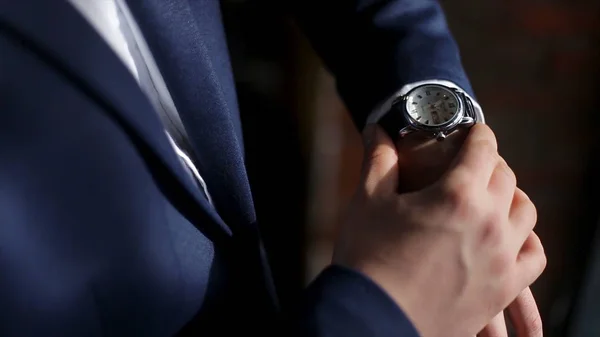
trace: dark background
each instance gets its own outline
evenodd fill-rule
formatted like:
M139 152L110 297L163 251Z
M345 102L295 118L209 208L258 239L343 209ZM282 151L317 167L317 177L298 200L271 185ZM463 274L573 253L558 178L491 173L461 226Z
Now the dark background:
M517 174L519 186L529 194L538 207L539 219L536 229L545 246L549 262L545 273L532 287L543 315L546 337L600 337L600 246L594 254L596 232L600 203L598 115L599 111L598 82L600 58L600 1L584 0L443 0L442 4L446 10L450 26L461 48L464 64L486 116L487 121L496 132L501 153ZM222 1L244 126L248 168L260 225L264 232L283 304L291 305L300 298L300 289L324 267L331 255L332 240L339 217L356 185L362 153L360 138L334 88L334 83L304 38L285 14L285 1L231 1Z

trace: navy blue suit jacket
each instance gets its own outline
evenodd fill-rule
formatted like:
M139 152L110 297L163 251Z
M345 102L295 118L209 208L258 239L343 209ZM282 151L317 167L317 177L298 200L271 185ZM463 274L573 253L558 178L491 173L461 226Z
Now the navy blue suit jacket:
M268 265L260 239L244 161L242 131L218 0L128 0L129 5L149 44L191 138L200 170L214 199L214 209L185 172L172 149L155 112L120 60L79 14L64 0L0 0L0 337L130 336L225 335L238 328L244 333L276 331L284 335L335 337L364 336L417 336L415 330L400 308L364 275L339 267L328 267L306 291L304 307L288 314L279 312ZM288 5L332 73L359 129L375 103L408 82L430 78L451 80L470 91L455 45L437 2L427 0L298 0Z

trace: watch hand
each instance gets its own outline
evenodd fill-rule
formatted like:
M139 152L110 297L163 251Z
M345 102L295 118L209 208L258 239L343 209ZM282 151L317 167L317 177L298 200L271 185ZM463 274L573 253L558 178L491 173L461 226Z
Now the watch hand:
M432 103L428 105L428 107L429 109L435 111L438 107L439 109L439 103L441 102L436 102L438 103Z

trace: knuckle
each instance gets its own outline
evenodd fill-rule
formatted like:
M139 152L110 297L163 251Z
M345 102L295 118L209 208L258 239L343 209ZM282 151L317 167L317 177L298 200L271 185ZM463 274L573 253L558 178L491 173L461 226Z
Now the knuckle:
M512 186L516 186L517 182L517 178L516 175L505 160L501 158L499 163L498 168L506 177L507 179L507 183L511 185Z
M445 184L443 191L443 195L451 208L455 210L468 212L477 208L476 200L473 189L466 174L464 175L456 175L452 181Z
M518 188L515 191L514 197L516 202L517 202L520 204L524 204L531 203L532 205L532 202L527 194L522 190Z
M495 144L495 141L486 139L482 140L479 140L474 146L477 152L481 155L487 157L491 159L497 160L499 156L498 153L497 148Z
M537 219L537 209L535 205L531 199L523 191L519 190L520 192L521 198L521 202L531 215L536 219Z
M529 283L533 283L536 279L537 280L546 268L547 264L547 257L545 253L542 245L538 242L533 249L532 247L532 253L531 262L526 271L529 275Z
M547 257L544 252L540 252L538 260L537 270L536 275L536 279L541 275L546 268L547 266Z
M514 200L514 206L520 208L521 217L517 220L523 224L520 224L529 228L533 228L537 222L538 215L536 206L527 195L527 194L518 188L515 193Z
M472 128L472 132L479 132L480 136L480 138L488 140L494 144L497 142L495 134L491 128L486 124L477 124Z
M456 192L449 195L449 201L448 206L450 206L452 214L456 216L460 219L469 219L478 218L480 213L479 207L476 199L471 196L470 191L466 190L463 192Z
M529 226L527 227L533 228L537 222L537 219L538 215L537 210L534 204L530 201L529 201L527 205L528 215L528 220L526 220L530 222L528 224Z
M488 219L483 225L481 230L482 230L481 240L482 244L486 246L490 246L494 247L501 246L504 239L504 233L501 219L499 215L491 215Z

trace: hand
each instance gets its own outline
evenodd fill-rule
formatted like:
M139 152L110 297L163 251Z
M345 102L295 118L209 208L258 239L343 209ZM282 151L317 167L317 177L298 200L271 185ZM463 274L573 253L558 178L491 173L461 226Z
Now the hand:
M468 129L460 129L450 135L442 142L424 138L418 134L410 134L396 142L399 160L399 192L404 193L419 190L431 185L443 175L457 155L468 133ZM518 337L543 337L542 322L534 297L528 287L507 308L508 314L515 328ZM479 337L508 337L507 329L502 311L480 332Z
M476 125L472 129L456 159L442 177L426 188L410 193L398 194L399 157L394 144L379 127L370 127L372 133L365 157L362 181L353 201L334 253L334 262L357 270L368 276L381 286L401 307L423 337L462 337L475 335L541 274L546 262L541 243L532 230L536 220L535 208L525 194L516 188L514 175L498 154L493 133L485 125Z
M420 133L411 133L400 139L396 142L397 154L398 155L399 193L404 193L421 190L433 184L440 179L450 166L457 156L468 134L469 129L463 128L451 133L444 141L440 141L424 136Z

